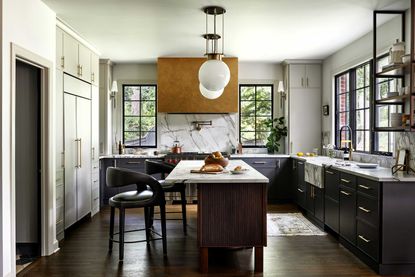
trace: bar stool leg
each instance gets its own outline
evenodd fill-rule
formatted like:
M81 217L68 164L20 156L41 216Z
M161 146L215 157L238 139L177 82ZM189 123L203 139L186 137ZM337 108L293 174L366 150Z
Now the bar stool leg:
M163 252L164 256L167 256L167 248L166 231L166 214L165 205L161 203L160 208L161 224L162 234Z
M183 230L184 234L187 234L187 226L186 209L186 202L185 191L184 189L180 191L181 197L182 212L182 216Z
M150 237L149 225L150 217L149 219L150 210L149 212L150 208L151 207L144 207L144 213L145 229L146 241L148 245L149 243L149 235Z
M114 225L115 208L113 207L111 207L110 212L110 226L109 243L109 252L112 252L113 244Z
M123 260L124 252L124 238L125 220L125 210L124 208L120 208L120 212L119 229L119 260L121 261Z

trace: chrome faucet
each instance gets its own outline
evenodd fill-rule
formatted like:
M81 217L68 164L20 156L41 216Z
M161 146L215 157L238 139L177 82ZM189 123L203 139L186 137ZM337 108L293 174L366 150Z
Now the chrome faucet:
M340 141L340 147L342 143L348 143L349 145L349 160L351 160L352 156L352 152L354 151L353 147L352 138L352 130L350 126L346 125L345 125L340 128L340 137L341 137L343 130L346 129L348 131L349 135L349 139L345 139Z

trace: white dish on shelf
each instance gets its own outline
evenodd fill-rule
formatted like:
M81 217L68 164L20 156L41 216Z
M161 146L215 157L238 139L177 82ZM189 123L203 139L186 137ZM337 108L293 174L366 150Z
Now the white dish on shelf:
M357 166L360 168L364 168L368 169L373 168L377 168L378 166L378 164L372 163L357 163Z

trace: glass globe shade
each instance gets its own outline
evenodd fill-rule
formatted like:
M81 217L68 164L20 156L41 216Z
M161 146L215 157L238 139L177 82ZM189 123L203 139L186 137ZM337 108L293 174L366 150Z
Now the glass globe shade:
M218 91L224 88L229 83L230 77L230 71L227 65L223 61L219 60L206 60L202 65L199 70L199 75L198 73L199 81L203 87L210 91Z
M200 83L199 85L199 89L202 95L206 98L211 99L215 99L221 96L224 90L224 88L221 89L216 91L212 91L208 90Z

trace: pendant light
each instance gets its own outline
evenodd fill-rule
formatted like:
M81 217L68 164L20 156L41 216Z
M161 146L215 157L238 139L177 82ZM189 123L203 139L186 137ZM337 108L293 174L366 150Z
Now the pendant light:
M206 41L206 51L207 61L204 62L200 68L198 76L200 84L199 89L204 97L211 99L215 99L222 95L224 89L230 81L230 72L229 68L222 60L224 49L224 14L226 11L224 8L216 6L209 6L202 9L206 15L206 33L202 36ZM217 32L217 16L222 16L222 32L220 36ZM208 18L213 16L213 33L209 33L209 23ZM220 38L221 40L221 52L218 51Z

